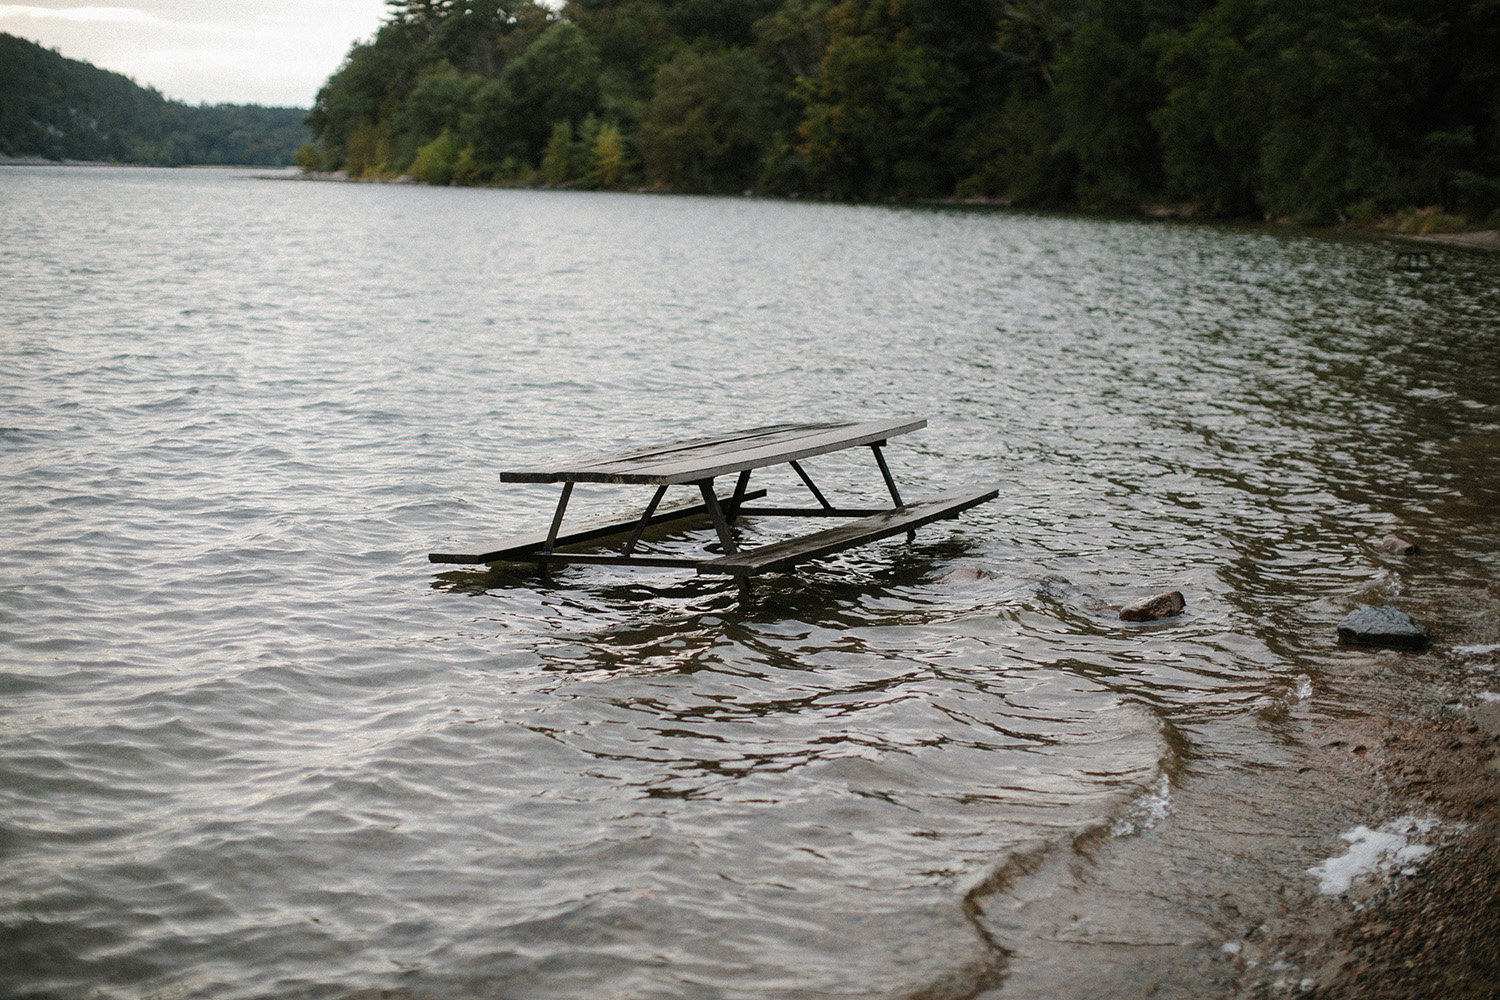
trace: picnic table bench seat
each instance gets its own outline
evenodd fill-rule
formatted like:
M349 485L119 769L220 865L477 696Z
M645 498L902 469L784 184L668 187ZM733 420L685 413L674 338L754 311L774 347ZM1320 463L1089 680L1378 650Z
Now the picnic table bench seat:
M479 564L503 561L535 561L536 555L543 550L548 540L549 531L543 530L501 539L491 551L475 554L429 553L429 561L434 563ZM643 510L625 516L606 516L578 523L565 532L560 532L553 542L555 548L599 540L626 533L638 527L645 514ZM682 519L706 515L708 510L705 502L689 500L660 506L645 519L647 528ZM759 499L766 495L765 489L746 492L741 499L745 501ZM719 491L718 498L721 503L729 503L733 498L733 491Z
M905 532L940 519L956 517L962 511L995 498L999 494L996 488L952 490L925 500L911 503L810 534L768 544L701 562L696 567L698 574L726 574L740 576L784 570L796 564Z

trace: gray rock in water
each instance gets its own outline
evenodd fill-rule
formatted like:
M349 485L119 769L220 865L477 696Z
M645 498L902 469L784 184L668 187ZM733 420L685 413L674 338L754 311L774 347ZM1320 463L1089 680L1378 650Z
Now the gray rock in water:
M1408 555L1420 553L1420 547L1415 543L1394 534L1389 534L1381 540L1381 546L1385 551L1398 555Z
M1119 619L1125 621L1149 621L1176 616L1182 613L1185 608L1185 601L1181 592L1173 591L1160 594L1131 603L1119 611Z
M1431 631L1396 608L1361 606L1345 618L1338 626L1338 635L1341 642L1359 645L1414 649L1427 645L1431 638Z

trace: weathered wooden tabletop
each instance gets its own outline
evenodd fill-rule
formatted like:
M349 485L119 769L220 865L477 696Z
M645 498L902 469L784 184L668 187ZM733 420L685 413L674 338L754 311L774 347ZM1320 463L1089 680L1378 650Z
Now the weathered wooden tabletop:
M552 464L500 472L500 481L515 483L582 482L661 485L696 483L724 475L795 461L856 446L872 444L926 427L925 418L879 421L772 425L723 435L670 442L618 452L595 454Z

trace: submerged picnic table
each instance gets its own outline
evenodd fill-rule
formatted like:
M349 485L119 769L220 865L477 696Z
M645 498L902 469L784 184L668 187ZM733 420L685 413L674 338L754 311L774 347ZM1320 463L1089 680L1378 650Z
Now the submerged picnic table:
M562 483L562 491L549 529L504 540L490 551L474 554L430 553L433 563L475 564L508 561L547 564L560 563L692 568L699 574L725 574L745 582L750 575L785 569L797 563L904 532L913 538L916 527L956 514L998 496L995 488L963 488L911 503L904 503L881 450L888 438L926 427L925 418L861 422L782 424L583 457L571 461L501 472L502 483ZM800 463L802 459L861 446L870 447L893 505L879 508L843 508L832 505ZM563 528L568 502L577 482L656 486L655 492L644 510L628 517L599 519ZM637 548L647 527L705 513L712 519L723 554L698 558L637 553ZM853 518L838 526L744 550L739 548L729 527L740 516ZM792 468L818 505L814 507L749 506L768 491L748 489L753 470L784 464ZM629 533L622 548L613 552L562 551L567 547ZM698 499L665 506L661 503L672 486L696 487ZM732 490L719 490L716 479L736 476Z

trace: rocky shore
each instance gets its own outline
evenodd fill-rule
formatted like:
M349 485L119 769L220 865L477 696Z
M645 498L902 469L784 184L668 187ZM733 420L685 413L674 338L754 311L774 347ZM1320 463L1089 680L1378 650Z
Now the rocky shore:
M1230 995L1239 1000L1260 1000L1291 995L1321 1000L1435 1000L1500 997L1500 697L1500 583L1486 588L1456 587L1425 602L1431 613L1449 617L1445 646L1422 655L1392 653L1391 668L1346 680L1346 703L1355 707L1344 721L1319 733L1320 749L1345 756L1352 768L1368 767L1371 786L1393 808L1432 818L1444 832L1432 850L1404 873L1344 899L1340 907L1291 907L1267 923L1257 951L1293 973L1278 979L1247 963Z
M1346 920L1330 928L1302 926L1293 918L1271 932L1277 950L1297 958L1299 966L1314 973L1304 995L1322 1000L1397 1000L1500 997L1500 702L1487 700L1466 679L1500 671L1500 594L1494 587L1483 596L1488 606L1480 617L1492 625L1466 637L1458 653L1444 661L1453 671L1412 678L1413 684L1400 690L1371 691L1373 721L1383 707L1387 721L1370 734L1379 742L1371 761L1394 797L1420 807L1454 832L1405 878L1401 878L1349 909Z
M1500 779L1492 764L1500 732L1492 725L1477 729L1460 714L1447 712L1427 721L1396 726L1388 738L1396 752L1387 754L1386 771L1392 783L1416 792L1446 821L1465 825L1457 840L1437 850L1411 878L1366 905L1326 939L1305 943L1306 960L1329 971L1325 981L1308 992L1311 997L1389 999L1500 997L1500 811L1497 807Z
M979 925L1007 958L1004 979L978 1000L1196 1000L1213 996L1230 1000L1440 1000L1500 997L1500 585L1473 578L1450 581L1424 561L1409 565L1412 586L1398 603L1433 630L1432 644L1416 650L1344 645L1284 699L1269 699L1234 742L1234 729L1217 733L1221 749L1187 759L1162 805L1164 818L1134 835L1093 838L1076 853L1056 852L980 901Z

